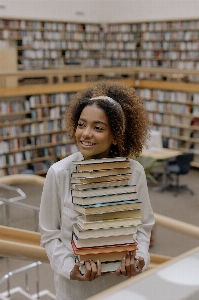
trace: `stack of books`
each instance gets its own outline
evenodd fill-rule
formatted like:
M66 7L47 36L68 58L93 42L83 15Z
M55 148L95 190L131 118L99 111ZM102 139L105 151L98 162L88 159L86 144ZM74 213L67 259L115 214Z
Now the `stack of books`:
M137 226L141 224L140 201L137 199L136 186L128 184L131 175L130 162L127 158L119 157L114 158L94 159L82 161L77 161L73 162L76 166L76 171L72 175L71 182L73 203L77 212L82 213L77 218L77 222L73 226L73 233L71 242L76 259L80 261L85 261L91 258L95 263L98 259L102 264L102 272L109 272L114 271L121 265L121 261L127 251L137 251L137 243L132 239L137 230ZM85 273L85 266L81 266L80 272Z

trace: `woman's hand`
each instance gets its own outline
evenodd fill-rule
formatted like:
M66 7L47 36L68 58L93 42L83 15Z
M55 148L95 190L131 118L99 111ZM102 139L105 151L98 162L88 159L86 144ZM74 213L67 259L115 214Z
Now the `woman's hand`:
M134 276L142 272L142 270L145 264L144 258L143 257L135 256L133 252L127 252L126 256L124 256L121 263L121 267L116 270L116 275L118 276L122 275L127 276L129 277Z
M95 263L91 260L88 260L88 261L79 262L75 263L75 264L70 274L70 278L71 280L88 281L92 281L98 277L101 276L101 264L98 260L97 263ZM80 272L79 267L84 264L86 269L85 274L82 275Z

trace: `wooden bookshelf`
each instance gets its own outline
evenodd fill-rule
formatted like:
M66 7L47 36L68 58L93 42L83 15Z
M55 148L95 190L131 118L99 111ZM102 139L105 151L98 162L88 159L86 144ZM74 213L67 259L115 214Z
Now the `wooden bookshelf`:
M198 84L171 82L143 80L140 81L136 80L136 90L145 101L145 106L149 114L154 129L159 129L162 133L165 147L172 149L178 149L186 151L193 151L194 155L192 166L199 168L199 90L199 86Z
M72 83L47 85L25 86L5 88L0 88L0 142L0 176L16 174L29 170L35 174L40 175L45 174L50 166L55 162L77 150L75 146L64 130L64 115L70 100L72 94L88 87L93 83L87 82L81 82L79 83ZM130 86L134 86L134 80L127 79L128 80L115 80L112 82L125 84Z
M6 40L15 42L18 56L17 62L19 70L45 69L58 68L62 67L68 64L79 64L85 67L130 67L173 68L182 70L186 69L189 70L194 69L199 70L199 54L198 45L199 35L198 31L199 27L199 19L186 20L138 22L113 24L101 24L75 23L64 21L57 22L53 21L16 19L8 19L4 18L0 20L0 40L4 41Z
M45 174L51 164L74 151L74 145L64 131L63 115L66 110L72 94L86 88L95 82L70 82L72 83L13 87L7 88L0 88L0 107L1 111L0 120L0 134L1 138L0 145L0 170L1 175L19 173L29 168L33 170L35 174ZM137 91L142 97L154 128L161 130L166 146L172 149L177 149L194 152L194 160L191 164L195 167L199 167L199 85L190 83L129 79L112 80L112 82L135 87Z

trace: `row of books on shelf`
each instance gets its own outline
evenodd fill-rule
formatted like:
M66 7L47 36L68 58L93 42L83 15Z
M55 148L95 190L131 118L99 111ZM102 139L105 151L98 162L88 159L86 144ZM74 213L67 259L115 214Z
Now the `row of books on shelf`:
M183 21L185 20L173 21L152 21L139 23L121 24L106 24L105 28L113 32L121 31L125 32L136 31L134 32L140 31L144 31L142 32L149 31L162 31L175 30L197 30L199 27L199 23L197 19L195 20L189 20Z
M151 59L161 59L180 60L186 60L184 61L191 60L198 60L199 58L199 52L194 51L196 50L191 51L189 50L183 51L167 49L165 50L159 50L156 49L152 50L141 50L135 53L138 55L136 57L139 59L146 59L144 58ZM127 50L129 49L125 49L123 50Z
M63 54L63 50L47 50L39 49L41 50L35 49L29 49L21 51L19 57L18 55L18 59L40 59L50 60L54 59L54 60L74 57L74 59L79 58L88 58L90 54L92 58L93 57L96 57L101 58L101 54L95 51L97 50L101 51L99 50L97 45L96 47L92 47L85 50L82 50L78 48L67 49L64 49L65 54Z
M140 23L140 22L129 23L121 24L123 23L105 24L83 24L71 22L49 21L29 20L0 19L0 28L8 27L8 28L12 29L16 28L20 29L43 29L57 31L65 30L68 31L75 31L95 32L100 31L103 29L106 31L116 32L117 31L127 32L132 31L155 31L155 30L159 31L164 30L162 31L173 30L195 30L199 29L199 23L198 19L183 20L163 21L152 21L144 22Z
M48 161L36 162L34 163L8 167L0 169L0 176L12 175L17 174L23 173L40 174L45 174L48 170L51 165L55 162L54 160L50 160Z
M42 32L37 31L35 32L30 32L27 36L26 32L20 31L22 32L12 32L12 37L17 39L21 38L21 41L18 42L18 49L22 49L27 46L29 49L36 50L42 49L47 50L66 50L83 49L85 50L90 49L90 43L97 43L97 47L102 50L106 46L107 49L115 49L126 50L130 49L139 51L141 56L141 51L145 50L143 53L151 51L151 56L155 56L153 51L160 51L160 53L164 53L164 51L168 51L168 53L177 52L180 56L183 51L196 51L196 52L192 53L197 55L197 45L197 40L177 40L179 41L173 40L167 41L160 39L152 40L141 40L141 36L137 36L137 34L133 33L108 33L103 36L96 34L83 34L81 38L79 38L79 34L70 34L68 33L64 36L57 36L53 38L50 38L43 36ZM3 31L3 38L9 38L8 33Z
M178 41L185 41L194 40L198 40L199 36L199 34L197 30L189 30L191 31L183 30L180 30L176 31L160 31L154 32L150 31L146 31L141 34L141 38L143 41L150 40L160 40L173 41L171 40Z
M10 38L18 40L24 40L22 43L27 45L27 42L35 40L40 41L44 40L49 41L59 41L63 40L68 41L79 41L77 42L83 41L81 42L99 41L103 39L105 35L101 32L74 32L60 31L62 32L54 31L45 31L37 29L38 30L20 29L10 30L6 28L7 29L0 29L0 36L5 39L9 39Z
M55 104L59 105L58 104L62 105L67 104L70 100L73 93L58 93L54 94L49 94L33 95L28 99L29 101L30 108L34 108L38 105Z
M187 102L189 98L188 94L187 92L173 91L169 91L157 89L141 89L139 90L138 90L140 95L142 98L150 100L151 99L156 99L159 101L163 101L180 102ZM193 100L196 96L197 99L197 94L193 93Z
M26 49L28 50L23 50L20 56L19 57L21 60L22 58L29 59L57 59L61 57L62 57L62 53L60 51L56 50L40 50Z
M196 113L199 107L196 107L196 111L194 106L193 108L190 104L184 104L180 103L178 104L166 102L160 102L149 100L150 101L145 101L145 106L147 110L147 111L151 112L151 111L163 113L167 113L184 114L191 114L192 110Z
M42 160L46 160L46 157L52 157L55 159L60 158L58 159L68 156L68 155L77 151L77 149L76 145L72 144L67 144L65 145L61 145L35 149L19 151L12 154L12 153L7 154L1 153L0 154L0 167L2 168L8 165L12 166L13 165L19 165L23 163L23 164L27 162L35 159L42 158ZM0 151L1 149L1 142L0 144Z
M113 158L79 161L73 162L77 170L72 173L71 181L72 195L72 199L75 209L79 213L75 224L73 224L73 230L71 243L76 261L84 261L91 259L95 262L100 261L102 265L102 272L111 272L116 270L121 264L121 259L125 256L127 251L132 251L135 255L138 245L133 236L137 230L137 226L141 225L141 219L140 202L137 198L136 185L128 185L131 174L130 161L125 158L120 157ZM85 265L81 265L80 271L85 274Z
M26 110L28 114L29 108L28 110L26 105L27 103L26 99L24 102L24 100L20 101L7 101L1 100L0 103L0 113L1 115L5 115L7 114L19 112L24 110L25 112Z
M71 50L77 49L77 45L78 45L78 49L82 49L80 41L79 43L74 40L74 42L75 44L72 43L72 38L76 38L75 36L73 37L67 37L64 39L54 40L50 40L36 39L32 36L27 35L29 36L24 36L20 42L18 42L18 47L17 45L18 50L22 50L28 48L34 50L41 50L39 49L48 50ZM88 40L89 42L95 40L97 41L96 37L91 35ZM71 42L66 42L69 40L71 40ZM83 50L86 51L87 47ZM92 40L91 38L92 36Z
M138 67L157 68L155 67L173 68L183 70L190 70L194 69L199 70L199 61L189 61L191 60L183 61L163 59L157 59L153 58L150 60L145 57L142 59L135 58L127 59L129 58L123 59L103 58L98 55L94 58L89 58L88 52L80 58L78 55L78 51L74 54L69 52L76 51L75 50L67 51L66 57L76 61L76 62L81 63L86 67ZM53 67L58 67L65 64L65 59L60 57L59 59L36 59L38 60L24 58L20 60L19 68L24 69L35 69L39 68L47 69ZM83 57L86 56L86 58Z
M96 24L82 24L67 22L56 22L54 21L50 22L48 21L24 20L0 19L0 28L16 29L33 30L44 30L44 29L52 31L62 31L62 30L71 32L72 31L76 32L78 31L82 32L83 31L92 33L94 32L98 32L101 30L101 26Z
M196 41L164 41L160 40L162 41L142 41L141 45L141 49L146 50L167 50L174 51L172 50L179 51L197 51L198 47L198 42Z
M136 74L136 78L141 80L145 79L150 80L162 80L167 81L165 80L175 81L179 79L183 82L189 83L190 82L194 83L199 82L199 77L198 75L188 74L176 74L174 71L173 74L164 75L166 74L157 73L151 74L150 72L144 71L146 72L140 72Z
M55 106L51 108L49 107L45 107L32 109L30 112L30 115L31 119L42 119L44 117L50 117L52 119L56 118L60 118L65 114L66 110L66 106Z
M68 52L67 53L66 57L73 60L75 59L76 62L81 63L86 67L116 67L133 67L140 66L140 65L139 61L134 61L131 59L120 60L116 59L96 58L89 58L88 52L85 59L84 57L80 58L76 55L72 55L72 53ZM35 60L27 59L21 59L21 62L19 63L19 67L23 69L35 69L40 68L47 69L51 67L59 67L60 65L64 65L65 63L64 59L60 58L61 59L39 59ZM83 61L81 60L84 59Z
M191 131L190 129L186 129L177 127L176 128L174 124L173 126L160 126L161 131L163 135L168 135L172 137L179 137L187 139L187 138L191 137Z
M197 30L182 30L176 31L172 30L164 31L147 31L143 32L135 31L126 31L118 30L110 31L103 28L102 30L93 32L77 31L57 31L37 29L32 30L30 29L14 29L10 30L7 28L1 28L0 33L2 38L9 38L22 39L28 37L33 38L39 40L63 40L90 41L98 41L102 40L111 41L117 40L118 41L125 41L129 40L138 41L158 41L158 40L171 42L176 41L197 41L199 36Z
M12 137L17 136L24 135L21 137L25 137L26 134L30 134L30 135L47 133L49 132L62 130L63 127L64 129L64 123L63 119L54 119L56 120L51 120L42 122L38 121L38 123L32 123L17 125L12 125L12 122L9 126L1 127L0 128L0 135L2 138L3 139L14 138Z
M94 58L99 59L101 56L99 52L100 51L92 50L69 50L65 51L65 59L67 60L71 60L69 59L76 61L77 58L82 59L86 59L87 57L87 59L91 58L90 59Z
M194 69L199 70L199 63L196 61L186 61L168 60L148 60L144 59L137 63L137 66L148 67L148 68L155 67L173 68L183 70L190 70Z
M162 124L168 124L171 126L183 126L183 127L187 125L188 126L190 126L192 121L191 120L190 116L179 115L175 115L164 113L148 112L150 120L153 123L157 123L161 125ZM197 124L195 123L195 125L199 125ZM193 123L192 125L194 125Z
M23 150L27 150L28 146L29 148L43 146L47 147L47 145L51 146L53 145L51 144L56 145L59 143L67 144L72 142L71 140L66 133L61 132L59 133L55 133L38 135L34 136L29 136L18 138L11 138L6 141L5 140L0 142L0 148L1 146L0 154L4 153L8 153L12 151L15 151L23 149Z
M191 142L186 141L184 140L180 140L177 138L164 137L164 139L163 137L165 147L171 149L182 149L182 150L184 149L185 151L190 148Z
M6 114L23 110L30 111L31 108L34 108L38 106L36 105L41 105L45 106L46 104L51 105L49 104L62 105L66 105L70 101L72 93L60 93L56 94L48 94L36 95L32 96L27 99L23 97L18 97L6 99L4 98L3 97L0 103L0 110L1 114ZM43 107L46 108L48 107Z
M60 58L61 59L38 59L35 61L36 60L26 59L22 59L19 63L19 69L48 69L52 67L56 67L58 68L63 65L64 65L64 60Z

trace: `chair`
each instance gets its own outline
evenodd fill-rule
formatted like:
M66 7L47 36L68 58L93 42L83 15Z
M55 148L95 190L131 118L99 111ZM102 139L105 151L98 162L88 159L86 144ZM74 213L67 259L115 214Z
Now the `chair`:
M177 196L180 190L183 189L187 190L188 191L193 195L195 193L190 189L189 189L187 185L180 185L179 180L180 175L184 175L188 173L191 167L190 164L193 159L193 153L186 153L176 156L175 161L175 162L166 165L165 169L168 174L168 175L172 174L176 175L176 180L175 184L172 184L167 187L168 189L171 188L175 190L175 194L173 195Z

